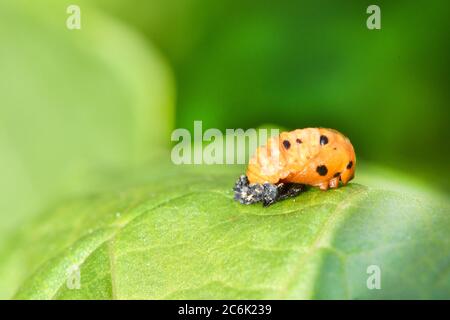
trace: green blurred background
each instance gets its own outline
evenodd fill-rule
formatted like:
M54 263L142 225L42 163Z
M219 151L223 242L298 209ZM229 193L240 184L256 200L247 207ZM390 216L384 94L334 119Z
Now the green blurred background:
M174 71L177 87L176 126L191 128L194 120L203 120L204 126L217 128L256 127L264 123L272 123L289 128L321 126L339 129L351 137L360 158L392 167L421 177L442 188L449 189L449 89L449 40L450 22L447 16L449 5L448 1L376 1L381 8L382 29L371 31L366 28L366 8L374 1L207 1L203 0L139 1L104 1L97 1L101 8L136 28L157 45L168 59Z
M102 174L114 177L111 172L142 165L170 146L170 131L179 127L192 129L194 120L203 120L203 128L250 128L269 123L290 129L319 126L335 128L350 137L361 162L389 169L383 171L385 181L390 181L390 172L399 172L419 180L448 195L450 189L449 176L449 32L449 1L310 1L104 0L77 1L55 0L0 0L0 199L1 233L12 231L29 215L36 213L52 203L74 194L87 192L105 183ZM68 16L66 9L69 4L78 4L81 8L82 30L67 30L65 23ZM366 9L371 3L381 6L382 30L368 30Z

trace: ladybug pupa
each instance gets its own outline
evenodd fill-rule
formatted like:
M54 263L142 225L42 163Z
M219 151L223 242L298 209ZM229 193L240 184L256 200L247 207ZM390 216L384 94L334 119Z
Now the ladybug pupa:
M278 136L268 139L267 144L257 149L254 156L250 159L246 175L242 175L234 185L235 199L241 203L246 204L261 202L266 206L286 198L295 196L304 191L306 185L318 187L322 190L339 187L340 184L345 185L354 178L356 161L354 149L349 139L336 130L323 128L306 128L287 132L283 132Z

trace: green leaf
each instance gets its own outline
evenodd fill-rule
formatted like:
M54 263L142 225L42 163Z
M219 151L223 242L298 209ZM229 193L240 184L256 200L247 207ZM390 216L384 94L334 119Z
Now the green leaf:
M382 190L352 183L345 187L324 192L313 188L297 197L264 208L260 205L243 206L233 200L232 185L243 168L183 167L161 165L128 175L128 186L65 202L45 212L13 238L0 254L0 261L8 261L7 266L0 267L0 282L15 273L21 285L14 298L21 299L58 299L89 298L141 299L216 298L349 298L353 299L390 298L450 298L449 255L450 246L448 232L450 226L449 205L447 201L440 203L392 191ZM381 289L368 290L367 285L367 267L377 265L381 271ZM80 290L67 287L68 270L80 269Z
M94 173L116 167L129 166L149 158L158 147L166 146L173 123L173 85L170 71L164 60L154 48L129 29L92 9L86 1L76 1L81 10L81 30L70 30L66 28L67 8L74 1L58 0L27 1L23 0L0 1L0 42L4 50L0 50L0 185L1 237L26 217L40 210L50 202L69 194L86 192L86 187L97 183Z

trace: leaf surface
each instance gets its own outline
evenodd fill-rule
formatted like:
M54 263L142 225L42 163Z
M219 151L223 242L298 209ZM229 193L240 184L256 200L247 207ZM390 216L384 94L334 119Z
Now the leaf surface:
M74 2L63 0L45 0L39 1L7 0L0 2L0 94L0 194L0 211L4 212L0 226L0 237L28 216L40 210L50 202L69 194L86 192L86 188L92 188L94 172L138 163L151 156L156 148L168 145L168 139L173 123L173 85L170 71L156 50L137 35L116 21L100 14L89 6L88 1L77 1L81 11L81 30L70 30L66 28L67 7Z
M345 187L324 192L312 188L298 197L264 208L259 205L244 206L234 201L231 189L240 169L178 168L164 165L137 175L133 186L68 201L46 212L17 236L9 254L29 263L28 278L22 284L15 297L26 299L113 298L122 299L273 298L277 299L346 298L356 299L387 298L450 298L448 229L450 225L448 202L438 203L392 191L382 190L352 183ZM368 268L373 264L381 269L381 290L368 290ZM80 269L80 290L69 289L67 284L68 274L74 267Z

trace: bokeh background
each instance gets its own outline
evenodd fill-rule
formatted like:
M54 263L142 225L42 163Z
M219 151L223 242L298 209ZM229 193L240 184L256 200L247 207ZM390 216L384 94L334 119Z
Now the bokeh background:
M175 127L192 129L194 120L203 120L203 128L250 128L269 123L289 129L320 126L334 128L350 136L361 164L376 166L386 182L398 175L404 175L429 186L448 196L449 192L449 32L449 1L359 1L321 1L149 0L101 0L79 1L53 0L0 0L0 214L2 235L12 232L24 221L50 204L75 194L87 192L104 184L114 180L113 172L142 165L151 159L159 159L161 150L171 148L170 133ZM368 30L366 9L371 3L381 6L382 30ZM66 29L68 4L77 4L81 7L82 30Z
M319 126L337 128L351 137L360 158L419 176L449 191L449 80L449 48L448 35L450 23L446 15L450 5L445 1L377 1L382 13L382 30L369 31L366 26L366 8L373 2L367 1L217 1L192 0L152 1L104 1L97 1L101 8L133 26L159 47L169 61L176 79L176 127L192 128L193 120L203 120L204 126L222 129L258 127L263 123L273 123L288 128Z

